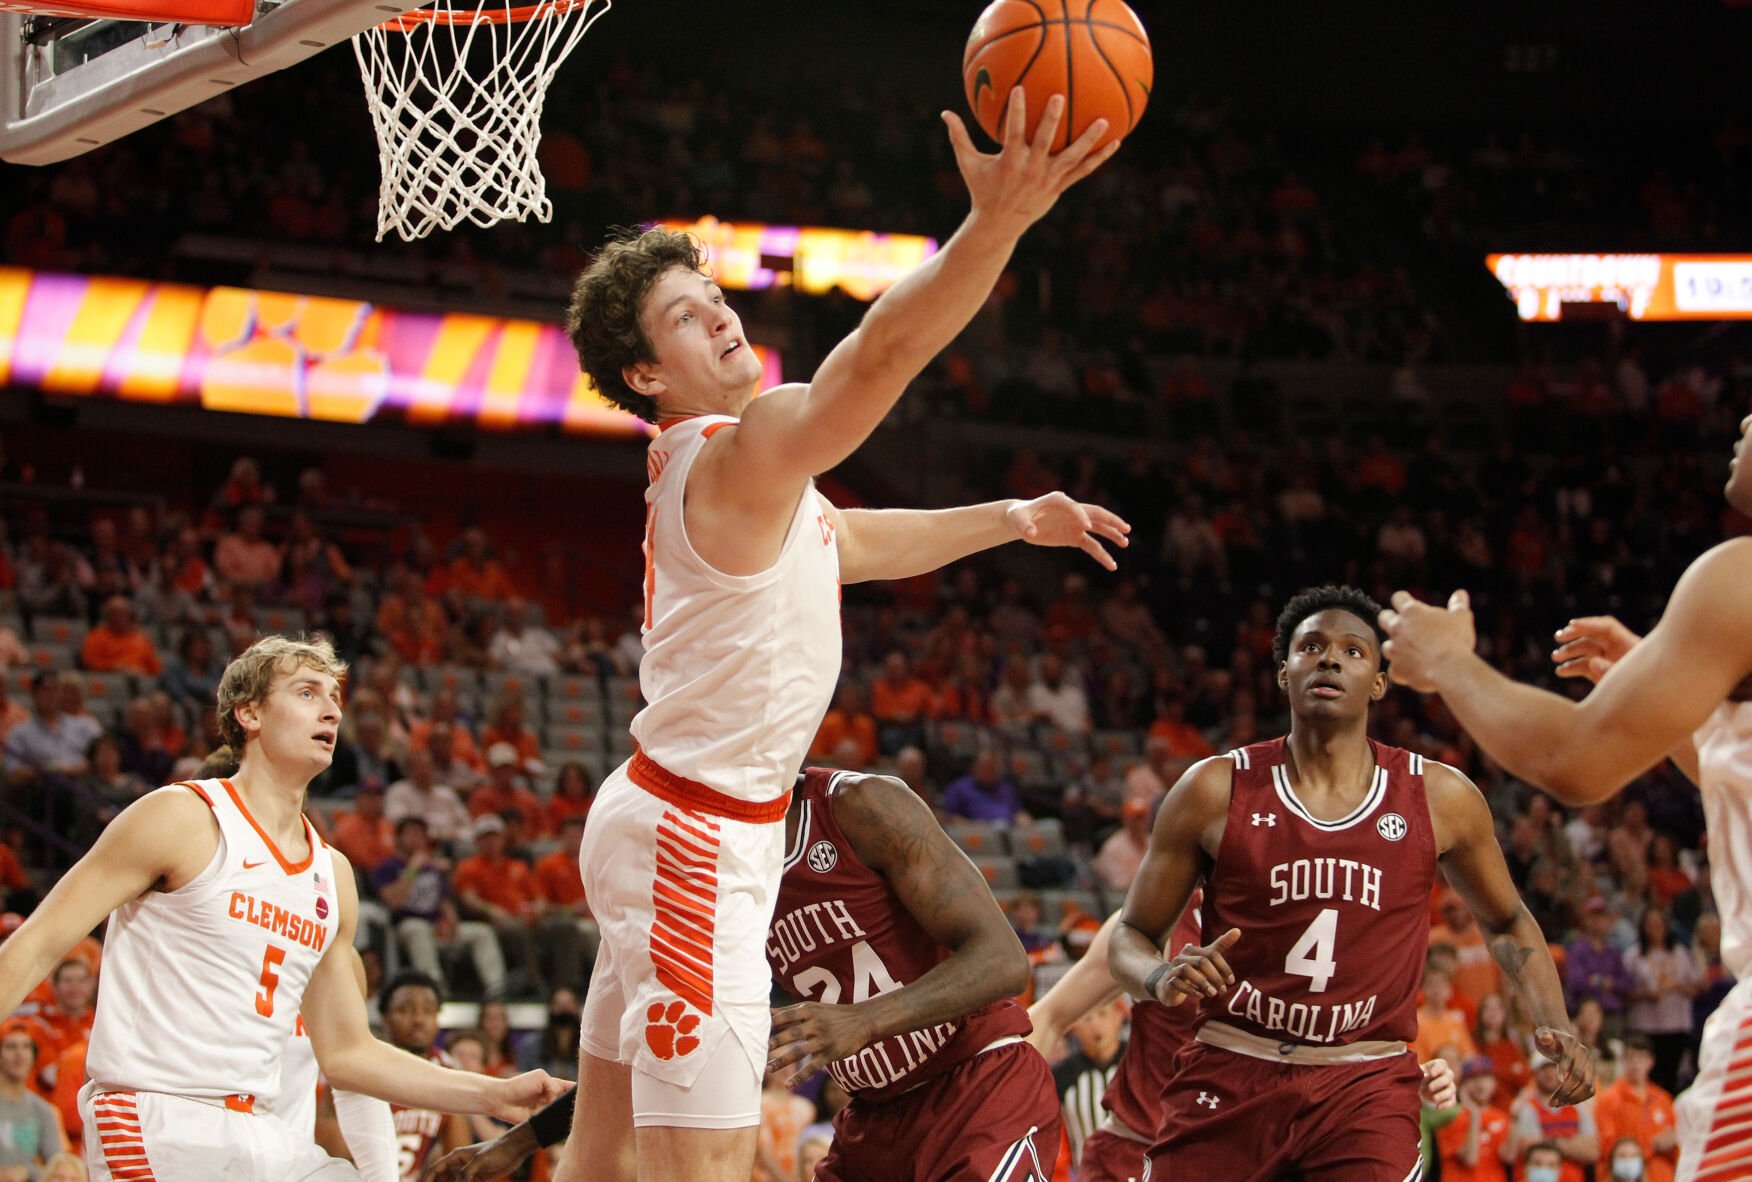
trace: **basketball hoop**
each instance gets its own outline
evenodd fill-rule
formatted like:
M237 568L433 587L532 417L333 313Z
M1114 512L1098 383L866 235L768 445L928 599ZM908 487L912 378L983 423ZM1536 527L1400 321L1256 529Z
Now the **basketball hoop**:
M536 156L546 92L557 70L593 22L610 7L612 0L548 0L518 7L500 0L436 0L434 4L405 13L353 37L378 141L382 169L377 240L394 231L408 242L467 221L485 227L506 219L550 221L553 213Z

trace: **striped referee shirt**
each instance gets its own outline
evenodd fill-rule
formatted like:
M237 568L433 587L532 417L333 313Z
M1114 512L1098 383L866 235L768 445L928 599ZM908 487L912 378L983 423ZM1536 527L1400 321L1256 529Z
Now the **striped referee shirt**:
M1064 1125L1068 1139L1073 1165L1080 1164L1083 1140L1102 1123L1106 1114L1101 1104L1102 1097L1117 1068L1118 1053L1106 1064L1098 1064L1078 1049L1053 1067L1055 1089L1059 1097Z

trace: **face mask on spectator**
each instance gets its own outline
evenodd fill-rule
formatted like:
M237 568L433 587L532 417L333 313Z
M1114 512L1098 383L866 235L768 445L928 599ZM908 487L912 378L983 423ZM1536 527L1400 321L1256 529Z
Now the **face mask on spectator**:
M1642 1162L1630 1159L1619 1159L1612 1162L1611 1170L1613 1178L1619 1182L1637 1182L1644 1177L1644 1167Z
M1529 1166L1526 1170L1526 1182L1559 1182L1561 1168L1549 1166Z

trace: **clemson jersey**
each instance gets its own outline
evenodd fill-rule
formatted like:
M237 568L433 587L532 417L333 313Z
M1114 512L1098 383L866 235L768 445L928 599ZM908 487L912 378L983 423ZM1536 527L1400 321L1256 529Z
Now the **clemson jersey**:
M331 852L305 820L308 854L291 863L259 825L230 781L219 779L180 783L210 806L220 832L215 854L199 875L175 891L151 891L115 909L110 920L99 1001L87 1059L87 1073L99 1091L155 1092L226 1101L252 1110L256 1096L271 1100L281 1092L281 1060L296 1027L305 986L338 929L339 907Z
M705 442L719 430L736 429L737 420L727 416L699 416L668 425L650 445L648 456L644 649L639 678L646 705L632 721L631 730L642 751L668 772L745 801L764 802L785 797L826 711L838 678L842 651L838 559L833 524L811 481L801 493L778 558L764 572L743 576L721 573L698 555L688 538L684 514L687 477Z

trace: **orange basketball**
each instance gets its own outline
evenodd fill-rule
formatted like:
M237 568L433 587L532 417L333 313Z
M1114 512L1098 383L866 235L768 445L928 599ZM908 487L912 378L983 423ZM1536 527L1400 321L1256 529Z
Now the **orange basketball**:
M1153 60L1148 37L1136 14L1121 0L994 0L975 23L964 53L963 71L966 96L978 124L995 140L1000 140L1010 89L1019 85L1025 90L1028 132L1032 137L1050 95L1064 94L1067 105L1052 150L1061 150L1098 118L1107 118L1109 126L1102 143L1122 138L1136 126L1149 98L1153 80Z

